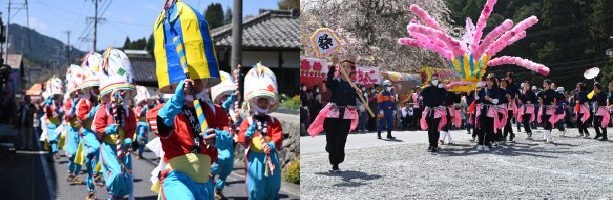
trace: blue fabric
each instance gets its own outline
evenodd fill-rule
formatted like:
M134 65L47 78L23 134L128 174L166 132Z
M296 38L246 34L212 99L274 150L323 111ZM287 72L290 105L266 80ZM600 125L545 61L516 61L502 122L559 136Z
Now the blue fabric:
M116 134L117 132L117 125L115 124L111 124L109 125L104 129L106 134Z
M227 100L223 102L222 107L227 110L234 102L235 100L235 95L233 94L227 99L225 99Z
M78 148L78 144L80 143L80 139L78 131L78 129L74 127L68 126L64 126L67 130L66 140L64 146L65 144L65 151L68 158L68 169L69 173L76 174L80 171L82 165L74 163L75 156Z
M148 141L148 136L149 128L148 123L142 121L137 123L136 132L137 130L137 136L136 141L139 145L139 150L138 154L142 157L142 154L144 150L144 148Z
M227 178L232 171L233 169L234 157L233 152L234 154L234 150L233 146L231 145L232 147L229 149L218 150L218 157L217 161L213 164L211 168L211 172L214 176L218 174L218 177L215 182L215 188L221 190L224 188L226 181Z
M396 105L395 102L388 100L387 100L380 103L379 104L379 110L385 110L383 111L390 110L394 110L396 109ZM383 90L382 95L385 96L393 97L391 93L392 92L384 91Z
M183 107L185 97L183 91L185 80L181 80L175 90L175 94L169 99L167 103L166 102L158 112L158 116L162 118L164 122L165 125L170 127L174 125L174 119L176 115L182 111L182 105Z
M384 114L384 117L379 119L379 121L377 131L380 132L383 130L391 131L393 127L393 111L391 110L383 110Z
M197 183L193 181L185 174L174 170L169 172L166 178L164 179L162 187L163 187L163 193L166 199L196 200L213 200L214 198L213 184L210 179L207 183Z
M53 158L53 157L58 151L58 145L57 140L55 141L51 141L47 142L49 143L49 149L48 154L49 158Z
M87 172L87 178L86 182L89 192L93 192L95 188L94 179L94 175L97 173L93 170L98 161L98 157L100 148L100 143L97 139L94 132L91 130L83 128L83 136L81 141L83 142L83 146L86 156L85 164Z
M112 144L102 143L100 150L100 157L102 172L107 190L109 193L109 197L116 198L122 198L125 196L130 194L133 189L133 185L132 181L131 174L122 171L122 166L121 168L120 162L124 164L127 169L132 169L131 156L125 156L118 160L116 149L116 145Z
M246 132L246 137L251 138L252 138L252 137L255 132L256 127L255 123L251 123L251 124L248 128Z
M215 133L216 131L215 144L215 148L220 149L233 149L233 139L231 135L226 131L217 130L216 128Z
M259 200L262 199L276 199L280 189L281 185L281 172L277 153L272 151L270 155L272 161L275 166L275 169L272 175L264 176L265 168L265 160L267 154L250 151L247 156L248 163L246 179L246 183L249 199Z

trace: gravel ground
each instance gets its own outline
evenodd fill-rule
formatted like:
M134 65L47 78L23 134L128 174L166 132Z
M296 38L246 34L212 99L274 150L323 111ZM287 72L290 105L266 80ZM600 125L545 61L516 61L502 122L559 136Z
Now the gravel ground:
M424 141L411 143L385 144L363 148L356 147L348 143L345 162L340 165L342 173L331 173L326 153L320 151L302 155L301 164L301 198L306 199L489 199L605 199L613 197L613 159L613 142L605 142L579 138L576 129L569 129L568 137L561 137L554 131L555 144L546 144L541 141L525 140L525 133L519 133L515 143L509 143L496 147L492 151L485 153L478 152L465 131L452 131L456 143L452 145L443 145L441 150L436 153L426 152L427 145ZM316 142L319 147L322 139L309 140L303 137L301 141L305 145ZM542 138L542 132L535 132L532 138ZM370 138L375 134L360 134ZM428 137L424 135L414 134L420 137ZM395 135L403 136L404 132ZM592 138L594 134L591 128Z

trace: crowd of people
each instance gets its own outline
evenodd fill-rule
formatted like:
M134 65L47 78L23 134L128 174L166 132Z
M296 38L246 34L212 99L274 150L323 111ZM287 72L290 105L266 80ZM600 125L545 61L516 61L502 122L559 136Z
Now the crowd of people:
M611 114L613 110L613 81L607 87L595 81L592 88L580 81L571 92L549 80L545 80L541 83L520 82L516 80L512 72L508 72L505 77L499 78L492 73L488 74L484 81L478 83L475 90L467 92L452 92L454 84L448 80L439 80L438 75L433 73L430 82L411 90L406 100L400 102L390 80L385 80L380 86L376 85L368 89L358 85L353 87L351 81L335 72L344 69L348 75L356 72L353 62L346 60L340 63L342 67L331 66L326 80L321 85L322 90L316 85L311 91L305 85L301 85L301 122L311 136L326 132L326 149L334 171L340 171L338 165L344 161L344 148L348 133L376 132L379 140L383 131L388 131L387 139L396 139L390 135L391 130L427 130L429 139L428 151L435 152L440 149L439 144L453 144L451 130L464 130L472 136L472 142L477 143L477 151L488 151L495 146L514 141L520 132L525 132L526 139L554 143L552 131L557 130L561 136L566 136L567 128L578 128L580 137L591 138L589 129L593 128L595 133L594 139L608 141L607 127L611 124ZM533 130L543 128L543 138L533 138ZM358 95L362 95L369 105L363 104ZM369 115L366 107L373 111L375 115Z

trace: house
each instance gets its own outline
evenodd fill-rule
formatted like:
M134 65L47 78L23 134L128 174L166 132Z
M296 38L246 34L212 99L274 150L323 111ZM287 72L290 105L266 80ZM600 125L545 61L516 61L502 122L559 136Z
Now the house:
M10 68L8 74L7 81L2 83L8 85L2 85L3 88L10 88L7 90L3 90L3 94L0 96L9 97L13 97L20 92L25 89L25 85L27 81L27 76L26 78L25 73L24 66L22 61L24 56L20 54L9 54L7 55L2 55L7 64Z
M299 37L300 29L299 21L300 13L298 9L290 10L269 10L261 9L259 15L243 20L242 62L242 66L253 66L259 62L273 70L276 75L280 93L293 96L298 94L299 82L299 69L300 41ZM216 54L221 70L229 72L230 70L232 43L232 23L224 26L211 30L211 34L215 42Z

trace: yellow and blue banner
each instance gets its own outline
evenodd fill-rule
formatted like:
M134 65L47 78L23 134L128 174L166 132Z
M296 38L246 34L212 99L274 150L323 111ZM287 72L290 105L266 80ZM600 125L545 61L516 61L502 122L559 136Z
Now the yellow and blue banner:
M208 25L203 15L189 5L177 0L174 4L167 9L161 12L154 25L154 52L156 64L156 73L160 92L165 93L172 93L179 82L187 78L180 61L181 56L178 55L173 39L178 36L182 38L184 56L188 65L189 77L193 80L204 80L207 87L211 87L221 82L217 60L213 41L209 29Z

